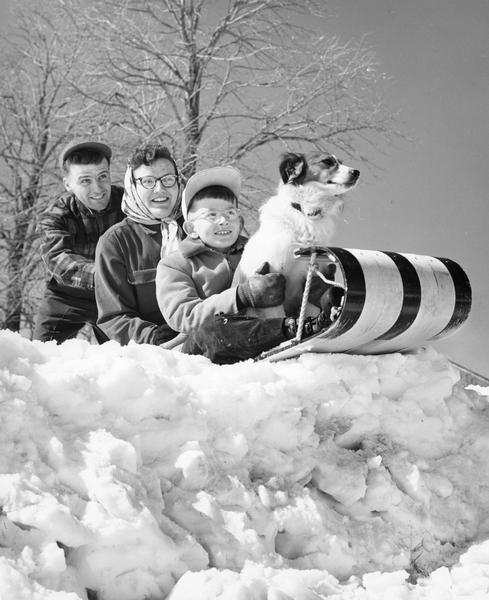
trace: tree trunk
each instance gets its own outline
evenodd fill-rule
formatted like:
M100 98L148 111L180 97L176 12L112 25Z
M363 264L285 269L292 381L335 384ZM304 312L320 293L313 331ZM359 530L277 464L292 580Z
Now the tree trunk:
M9 279L7 284L6 297L5 316L4 327L13 331L20 332L22 309L23 287L20 275L18 270L20 267L21 250L17 244L10 253L8 268Z
M40 171L36 170L30 179L27 191L21 194L20 206L21 210L15 217L14 224L14 231L12 232L11 243L8 249L8 278L6 294L5 321L4 326L9 330L20 332L23 313L24 297L26 286L26 268L29 262L29 254L32 248L33 236L29 227L33 209L38 199L40 184Z

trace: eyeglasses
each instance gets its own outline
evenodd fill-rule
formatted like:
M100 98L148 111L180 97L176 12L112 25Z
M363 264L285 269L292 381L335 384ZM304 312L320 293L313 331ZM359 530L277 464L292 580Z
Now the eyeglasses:
M215 224L219 223L222 217L229 221L235 220L239 217L240 211L238 208L231 208L221 211L207 211L195 214L191 220L192 221L203 219Z
M157 178L152 176L146 176L138 178L135 178L135 181L140 183L143 188L150 190L155 189L157 182L161 183L162 187L167 188L173 187L178 181L178 176L173 174L166 174L161 177Z

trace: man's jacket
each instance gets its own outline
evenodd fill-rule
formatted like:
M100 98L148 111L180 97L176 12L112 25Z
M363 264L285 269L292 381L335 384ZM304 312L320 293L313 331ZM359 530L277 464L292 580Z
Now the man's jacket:
M72 194L67 192L61 195L47 207L40 221L41 245L41 256L47 268L50 278L48 286L52 289L80 297L94 298L95 249L101 235L112 226L124 218L121 208L123 189L117 186L112 186L110 200L107 208L99 212L92 211L83 204Z

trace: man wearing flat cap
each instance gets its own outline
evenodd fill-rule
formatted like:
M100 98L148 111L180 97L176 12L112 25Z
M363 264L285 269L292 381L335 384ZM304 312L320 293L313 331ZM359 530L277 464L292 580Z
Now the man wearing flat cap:
M99 237L108 229L124 217L121 208L123 188L111 185L110 167L111 149L105 144L89 139L72 141L62 151L59 158L59 165L62 172L65 192L49 205L40 222L41 244L41 254L49 275L45 293L38 312L33 338L42 341L55 340L59 343L74 337L86 323L90 323L99 344L108 339L96 325L97 313L94 289L95 250Z

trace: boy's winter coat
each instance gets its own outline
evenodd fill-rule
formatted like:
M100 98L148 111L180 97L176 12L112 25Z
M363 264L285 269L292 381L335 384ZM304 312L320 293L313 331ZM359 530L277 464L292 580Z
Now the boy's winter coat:
M166 321L174 330L185 333L201 326L208 318L220 313L234 314L239 312L236 294L236 287L231 287L234 273L242 254L246 238L240 236L231 249L225 253L209 248L199 239L187 238L180 243L179 249L161 260L158 265L156 279L156 295L159 307Z

